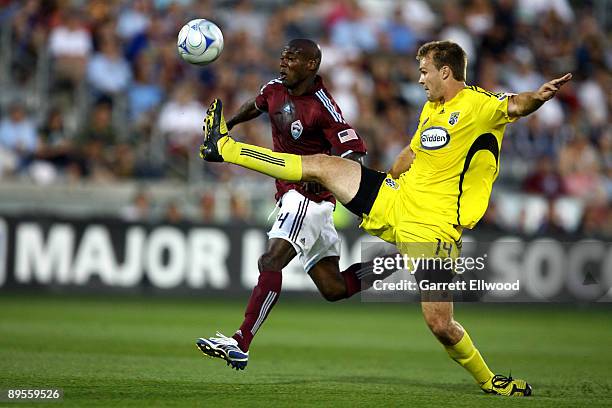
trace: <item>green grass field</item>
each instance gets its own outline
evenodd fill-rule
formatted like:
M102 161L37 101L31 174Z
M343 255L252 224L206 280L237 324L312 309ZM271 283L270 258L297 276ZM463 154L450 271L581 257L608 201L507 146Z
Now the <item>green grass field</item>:
M101 298L8 295L0 296L0 388L64 388L64 400L55 406L168 406L363 407L409 406L418 407L509 407L612 407L612 327L609 307L579 308L566 305L510 306L456 305L456 317L467 327L493 371L527 378L534 386L534 396L528 399L496 397L481 393L467 374L447 357L443 349L426 329L416 305L304 302L281 299L252 345L250 364L245 372L232 371L220 360L204 357L194 346L195 337L214 334L216 328L230 335L240 321L245 300L209 301L118 297ZM0 402L0 406L25 406L21 404Z

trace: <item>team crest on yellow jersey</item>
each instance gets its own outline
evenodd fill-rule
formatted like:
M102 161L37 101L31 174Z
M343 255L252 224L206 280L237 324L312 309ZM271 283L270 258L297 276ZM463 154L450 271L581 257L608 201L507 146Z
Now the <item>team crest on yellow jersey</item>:
M399 189L399 185L396 181L391 178L386 178L385 181L386 185L396 190Z
M453 126L457 123L459 116L460 112L452 112L450 115L449 119L448 121L449 125Z

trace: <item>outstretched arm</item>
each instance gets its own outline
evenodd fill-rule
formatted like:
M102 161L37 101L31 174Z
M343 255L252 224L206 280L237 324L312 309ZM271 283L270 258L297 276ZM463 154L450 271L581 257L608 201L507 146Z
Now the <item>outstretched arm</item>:
M230 130L236 125L240 123L248 121L259 116L262 112L256 108L255 99L254 97L243 104L240 108L237 114L230 119L226 122L228 130Z
M569 81L572 77L572 73L568 73L560 78L554 79L542 85L537 91L531 92L524 92L517 95L510 96L508 102L508 115L511 117L515 117L526 116L538 109L545 102L553 98L562 85Z
M410 167L414 158L414 154L410 147L411 146L406 146L400 153L396 159L389 172L394 179L398 179L402 173L406 172Z

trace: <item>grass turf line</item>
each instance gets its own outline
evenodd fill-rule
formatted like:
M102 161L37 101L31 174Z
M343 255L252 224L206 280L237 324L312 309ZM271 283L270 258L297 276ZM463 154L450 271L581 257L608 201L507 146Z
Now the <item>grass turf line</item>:
M195 337L214 335L216 329L230 335L240 322L246 300L212 301L114 297L109 299L76 297L3 295L0 299L0 388L64 388L65 394L61 407L84 406L264 406L268 407L331 406L369 407L398 406L438 407L513 406L545 407L610 406L612 390L612 332L609 307L576 309L566 305L456 305L456 317L468 330L494 372L524 378L534 385L534 397L529 399L495 397L481 393L466 372L450 360L424 325L418 305L339 303L280 301L254 341L248 368L243 372L232 371L220 360L206 358L194 346Z

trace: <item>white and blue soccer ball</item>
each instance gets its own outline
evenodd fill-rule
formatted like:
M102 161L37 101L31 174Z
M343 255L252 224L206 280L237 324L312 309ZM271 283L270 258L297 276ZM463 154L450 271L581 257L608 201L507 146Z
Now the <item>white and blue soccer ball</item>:
M195 19L190 21L182 27L178 35L178 39L177 44L178 52L182 59L192 64L199 65L206 65L216 60L222 52L224 45L224 41L222 33L218 26L214 23L205 19Z

